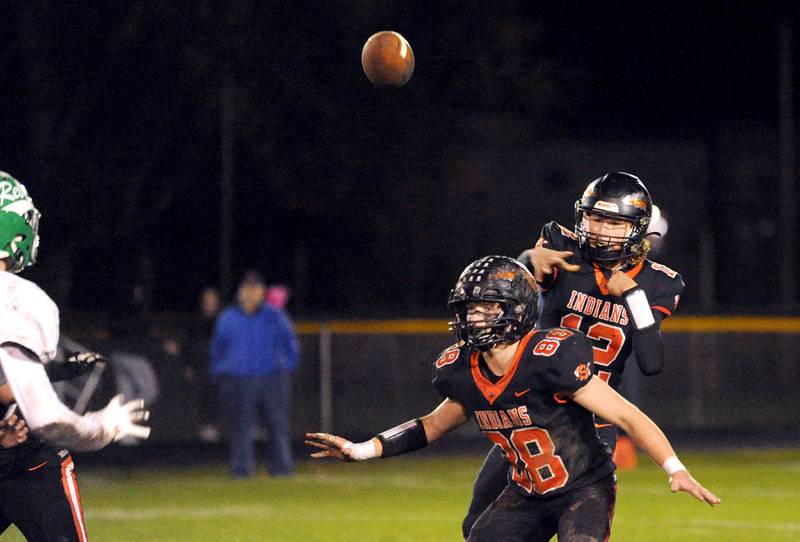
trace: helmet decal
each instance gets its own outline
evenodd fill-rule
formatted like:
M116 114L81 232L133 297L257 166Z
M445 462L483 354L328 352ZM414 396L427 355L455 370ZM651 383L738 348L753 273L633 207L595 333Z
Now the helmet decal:
M13 202L22 199L29 199L28 193L24 186L7 174L0 172L0 207L3 207L8 200Z
M26 213L35 209L32 200L28 199L20 199L13 202L9 204L4 206L0 203L0 209L4 212L10 212L15 213L22 216Z
M647 201L644 196L644 194L636 194L632 195L627 195L622 198L622 202L627 205L639 208L639 209L646 210L647 208Z
M596 209L607 211L615 213L619 213L619 206L616 204L600 200L595 203L593 208Z

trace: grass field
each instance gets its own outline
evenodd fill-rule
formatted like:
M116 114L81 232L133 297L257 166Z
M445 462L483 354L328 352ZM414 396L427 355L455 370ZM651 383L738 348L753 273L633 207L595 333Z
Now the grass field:
M264 474L247 481L230 481L223 467L123 471L77 468L90 538L96 541L174 541L197 540L254 541L458 541L461 518L468 502L471 484L482 458L478 456L414 456L357 464L343 464L330 461L301 463L296 476L288 479L271 479ZM646 461L637 471L620 473L617 507L612 534L612 540L643 542L729 541L780 542L800 541L800 451L684 453L681 457L701 481L723 498L723 503L714 509L687 496L669 494L664 473ZM17 532L7 532L3 540L23 540Z

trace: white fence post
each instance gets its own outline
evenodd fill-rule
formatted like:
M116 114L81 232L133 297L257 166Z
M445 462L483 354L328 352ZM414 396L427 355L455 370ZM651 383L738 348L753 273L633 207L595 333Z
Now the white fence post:
M320 427L323 432L333 432L333 403L332 380L332 335L330 327L326 322L320 325L319 340L320 380Z

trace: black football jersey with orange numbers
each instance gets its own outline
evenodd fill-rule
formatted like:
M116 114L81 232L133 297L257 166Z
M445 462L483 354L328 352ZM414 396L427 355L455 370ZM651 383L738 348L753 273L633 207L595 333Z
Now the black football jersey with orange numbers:
M545 275L541 288L543 300L541 313L537 326L543 328L562 327L581 330L592 341L595 373L615 389L619 389L626 361L632 350L631 337L635 330L622 300L611 295L606 287L610 272L581 258L576 236L572 231L552 221L543 227L539 241L544 247L556 250L572 250L577 256L568 261L581 264L578 272L568 272L554 267L553 275ZM671 315L676 310L684 284L680 274L661 264L646 259L625 271L644 291L658 322ZM526 266L531 267L529 261L522 261Z
M581 388L590 381L592 373L591 345L582 333L561 328L533 331L521 340L509 370L500 380L491 378L480 353L465 346L454 345L444 351L435 362L433 383L440 395L462 404L486 437L501 448L503 455L512 466L509 470L509 483L520 494L531 497L550 496L592 483L612 473L615 467L608 450L598 438L592 413L573 402L562 397Z

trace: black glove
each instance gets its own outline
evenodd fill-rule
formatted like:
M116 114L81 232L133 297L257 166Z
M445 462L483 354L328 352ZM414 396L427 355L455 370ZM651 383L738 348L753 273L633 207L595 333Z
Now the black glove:
M107 358L100 354L95 352L75 352L68 355L65 360L54 360L45 366L46 373L51 381L57 381L68 380L89 372L96 366L104 367L108 362Z

